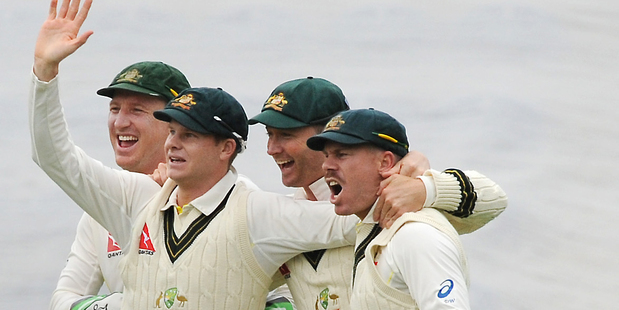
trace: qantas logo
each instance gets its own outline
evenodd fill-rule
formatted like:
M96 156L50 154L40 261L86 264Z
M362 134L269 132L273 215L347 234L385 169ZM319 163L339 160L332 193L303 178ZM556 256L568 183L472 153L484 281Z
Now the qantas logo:
M154 255L155 251L153 244L152 244L148 229L147 224L145 223L141 236L140 240L139 249L138 253L141 254Z
M107 250L108 254L108 258L119 256L123 254L121 248L110 233L108 233L108 245Z

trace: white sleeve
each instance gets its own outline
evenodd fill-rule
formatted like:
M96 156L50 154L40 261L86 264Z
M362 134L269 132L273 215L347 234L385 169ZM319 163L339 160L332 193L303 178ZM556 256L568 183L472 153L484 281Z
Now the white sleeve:
M131 231L131 221L144 206L147 202L161 187L147 175L112 169L89 157L79 148L75 146L70 136L59 99L57 77L47 83L38 80L35 75L31 73L32 77L29 104L29 117L32 145L32 158L55 183L59 185L77 204L115 236L123 248L128 244Z
M68 310L73 303L78 300L90 295L97 295L104 281L100 266L98 262L96 244L94 238L97 238L90 226L88 215L84 214L80 220L77 227L76 236L71 248L66 265L62 271L56 288L51 298L50 309L55 310Z
M441 210L460 235L472 232L482 227L502 213L507 206L508 200L506 193L502 190L500 186L490 179L483 175L475 171L463 171L456 169L448 169L442 172L434 170L429 170L424 173L424 176L431 177L434 182L436 190L436 199L431 207Z
M301 253L314 250L354 245L356 234L355 227L359 221L356 216L339 216L335 214L333 205L326 202L320 202L296 200L292 197L259 191L253 191L248 198L248 227L251 241L253 245L253 251L259 263L268 274L274 274L280 266L291 258Z
M470 309L468 291L457 248L447 236L428 224L416 222L410 222L401 227L388 245L389 256L393 259L396 268L408 288L410 294L416 301L420 310L431 309Z

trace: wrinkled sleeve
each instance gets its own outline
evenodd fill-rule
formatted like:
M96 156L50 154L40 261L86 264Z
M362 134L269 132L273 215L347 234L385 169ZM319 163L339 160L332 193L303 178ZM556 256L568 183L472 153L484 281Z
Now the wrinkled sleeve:
M432 177L436 187L436 199L431 207L441 210L460 235L470 233L482 227L502 213L507 206L508 199L506 193L496 183L485 176L475 171L463 171L456 169L448 169L442 172L431 170L426 171L423 175Z
M332 204L323 202L296 200L291 197L258 191L253 191L248 198L248 226L251 240L253 244L253 251L259 263L268 274L273 275L280 266L291 258L304 252L328 248L335 248L354 244L356 236L356 225L359 221L356 216L340 216L335 213Z
M73 200L92 217L114 235L123 248L128 245L131 228L131 221L148 201L160 188L157 183L145 175L112 169L89 157L78 147L74 144L70 136L59 99L58 86L58 77L46 83L38 80L32 73L29 103L29 121L31 137L32 158L53 181Z

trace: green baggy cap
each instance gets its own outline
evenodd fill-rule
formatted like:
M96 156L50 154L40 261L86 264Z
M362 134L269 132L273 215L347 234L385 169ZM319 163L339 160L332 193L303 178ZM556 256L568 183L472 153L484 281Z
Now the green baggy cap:
M163 110L158 110L153 113L154 117L160 120L168 122L174 120L183 126L193 131L208 134L214 134L235 139L237 143L237 152L242 152L246 144L248 132L247 116L242 106L233 96L219 88L212 88L202 87L185 89L179 96L169 102Z
M109 86L98 90L96 94L112 98L116 89L121 89L149 95L162 97L167 101L174 99L182 90L191 87L185 76L177 69L162 62L145 61L136 63L129 66L122 70L113 80Z
M250 125L261 123L270 127L283 129L298 128L313 125L324 125L334 114L350 109L342 91L338 86L324 79L320 78L307 77L286 82L276 87L264 104L260 114L255 116L248 121Z
M408 142L405 127L399 122L388 114L371 108L369 109L363 109L346 111L339 114L332 118L327 124L323 132L308 139L307 146L312 150L322 151L327 141L331 141L343 144L352 145L365 143L369 143L403 157L408 153Z

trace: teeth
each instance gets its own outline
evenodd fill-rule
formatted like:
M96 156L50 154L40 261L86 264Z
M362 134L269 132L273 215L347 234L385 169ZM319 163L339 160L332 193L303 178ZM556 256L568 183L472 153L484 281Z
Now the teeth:
M292 162L292 160L278 161L276 159L276 164L281 165L286 164Z
M119 140L122 141L136 141L138 140L137 137L133 136L119 136Z
M340 184L336 181L329 181L328 184L330 186L336 186Z

